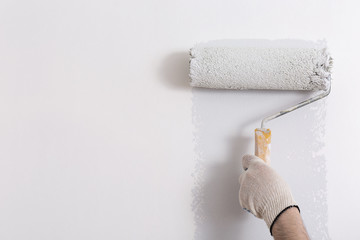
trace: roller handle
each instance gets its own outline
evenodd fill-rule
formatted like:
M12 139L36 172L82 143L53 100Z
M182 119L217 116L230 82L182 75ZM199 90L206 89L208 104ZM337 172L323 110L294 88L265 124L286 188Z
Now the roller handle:
M270 156L271 136L271 130L269 129L262 128L259 128L255 129L255 155L265 161L265 163L271 164L270 163Z

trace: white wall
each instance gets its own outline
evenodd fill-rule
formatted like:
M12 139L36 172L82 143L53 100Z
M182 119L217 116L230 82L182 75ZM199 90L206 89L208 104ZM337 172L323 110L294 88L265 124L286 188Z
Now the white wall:
M360 209L357 200L360 196L357 184L360 180L356 150L359 146L360 114L356 106L360 100L357 62L359 53L358 6L357 1L287 1L283 0L269 1L164 1L113 1L109 0L15 1L0 1L0 239L7 239L230 239L268 239L269 235L263 223L237 208L237 176L241 169L237 161L244 152L252 152L252 132L263 115L305 97L301 93L219 92L191 90L187 85L188 50L194 43L213 39L260 38L272 39L287 38L314 40L326 38L335 59L333 92L327 100L271 123L274 132L273 165L290 183L303 211L307 226L312 235L322 239L345 239L359 239L357 213ZM317 173L309 159L311 151L320 154L321 171ZM204 190L213 197L205 199L206 204L196 202L198 192ZM321 200L308 196L325 190ZM298 138L287 139L289 130L297 134ZM218 122L210 117L219 111ZM327 225L315 226L316 221ZM310 151L297 147L298 143ZM316 135L325 139L312 139ZM211 216L199 220L199 216ZM296 170L307 171L308 175Z

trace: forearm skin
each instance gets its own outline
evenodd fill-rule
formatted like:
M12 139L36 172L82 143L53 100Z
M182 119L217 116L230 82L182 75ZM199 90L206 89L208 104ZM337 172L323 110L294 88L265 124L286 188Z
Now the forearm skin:
M273 226L272 231L273 236L275 240L308 240L310 239L307 232L305 228L299 212L297 208L293 207L288 209L279 216Z

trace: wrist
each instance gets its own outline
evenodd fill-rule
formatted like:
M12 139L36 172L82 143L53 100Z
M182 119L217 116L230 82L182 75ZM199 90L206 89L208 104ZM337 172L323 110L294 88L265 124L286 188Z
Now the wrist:
M283 211L275 220L272 227L272 236L273 234L275 240L307 240L310 238L309 237L306 230L304 226L301 218L299 209L296 207L290 207Z
M295 207L300 211L296 203L293 199L291 195L285 195L285 194L281 197L277 196L272 199L276 199L276 200L269 202L264 209L264 213L263 218L267 225L271 232L271 230L272 226L277 218L285 211L290 208Z
M284 215L286 219L286 217L289 213L293 213L295 211L300 214L300 210L298 206L296 205L291 205L285 208L281 211L278 214L274 219L271 224L269 228L270 230L271 235L273 235L273 229L276 222L280 219L279 223L280 222L285 218L280 216ZM277 225L278 227L278 224Z

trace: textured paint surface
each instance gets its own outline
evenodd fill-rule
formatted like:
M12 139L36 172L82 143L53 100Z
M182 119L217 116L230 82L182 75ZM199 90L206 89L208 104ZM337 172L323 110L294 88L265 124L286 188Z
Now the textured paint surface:
M241 91L193 89L193 123L196 129L194 133L197 155L194 176L196 184L193 190L193 207L196 223L196 230L195 239L221 239L225 240L236 239L272 239L264 222L254 217L241 209L238 202L238 177L241 172L241 158L244 153L254 153L253 130L260 125L261 118L291 105L310 96L310 93L269 91ZM318 102L273 121L269 122L268 126L272 131L272 165L289 184L292 189L294 197L300 207L305 224L312 239L329 239L327 224L326 177L325 157L323 153L325 106L327 100Z
M238 40L222 40L212 41L202 44L196 44L190 51L190 71L191 85L197 87L201 87L223 89L263 89L286 90L326 90L329 84L328 80L331 69L331 59L330 54L327 49L325 41L319 41L313 42L309 41L285 39L281 40L259 40L240 39Z

